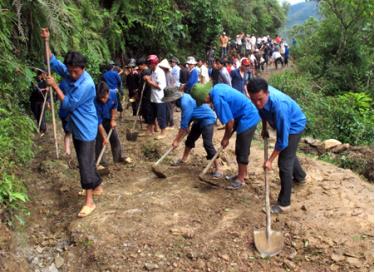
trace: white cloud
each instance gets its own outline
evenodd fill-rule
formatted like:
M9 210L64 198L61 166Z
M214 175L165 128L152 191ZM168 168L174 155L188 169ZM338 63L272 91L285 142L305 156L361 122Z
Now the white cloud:
M279 0L279 1L282 5L283 2L287 2L291 4L292 5L303 2L305 2L305 0Z

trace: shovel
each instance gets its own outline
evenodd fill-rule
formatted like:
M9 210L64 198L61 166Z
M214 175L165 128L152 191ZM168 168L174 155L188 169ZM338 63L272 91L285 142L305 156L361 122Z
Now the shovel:
M103 145L103 146L96 162L96 166L98 173L104 175L108 175L109 173L109 171L107 167L104 167L99 165L101 161L105 151L105 149L107 145ZM109 142L109 140L112 134L113 130L113 128L111 128L107 136L106 141Z
M158 166L165 158L173 149L173 146L171 146L162 156L152 167L152 170L158 178L165 178L167 177L163 172Z
M138 118L137 118L139 114L142 102L143 96L144 91L146 83L144 83L143 86L141 93L140 99L136 114L136 118L135 119L132 127L129 131L129 128L126 132L126 139L129 141L133 141L134 143L137 139L138 135L138 131L135 130L135 127L138 121Z
M199 175L199 179L204 182L209 184L210 185L218 187L223 187L219 184L215 183L211 181L210 180L205 178L205 176L208 171L211 167L215 160L216 160L223 150L223 148L221 145L220 147L217 151L213 158L212 158L204 169Z
M282 250L284 245L284 241L282 233L278 231L273 231L271 228L271 216L269 194L269 185L267 177L267 172L266 168L264 171L265 189L265 195L266 217L266 230L254 230L254 241L256 249L257 249L262 257L270 257L278 254ZM268 158L268 140L266 137L264 140L264 156L265 162Z

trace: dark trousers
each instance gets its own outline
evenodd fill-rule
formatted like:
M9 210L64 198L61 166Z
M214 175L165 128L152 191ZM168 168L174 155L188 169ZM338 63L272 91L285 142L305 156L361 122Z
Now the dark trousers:
M302 133L299 134L289 135L287 148L281 151L278 159L279 173L281 184L281 189L278 198L278 203L282 206L289 206L291 202L291 193L293 181L294 180L297 182L302 181L306 177L306 173L302 168L298 159L296 155L298 144L301 138Z
M115 162L119 162L120 160L122 155L121 146L118 134L116 128L113 131L109 140L111 147L112 154L114 163ZM96 142L96 146L95 150L96 156L95 155L96 161L99 156L103 145L103 141L99 133L97 135ZM111 128L110 125L110 120L108 119L104 119L102 123L103 127L108 134ZM104 162L104 156L103 158L102 162L103 160Z
M284 65L283 60L282 58L277 58L274 63L275 63L275 68L278 69L278 63L279 61L282 67Z
M157 119L160 129L165 129L167 125L167 108L166 103L153 103L152 101L153 115L153 120Z
M122 101L122 97L120 93L118 91L117 93L117 98L118 102L117 111L119 112L123 112L123 107L121 101Z
M167 112L167 126L173 127L174 125L173 112L174 114L174 103L172 102L168 102L167 104L166 102Z
M185 143L185 146L191 149L195 147L195 143L202 134L203 141L203 145L205 149L207 154L206 159L210 160L213 158L216 153L212 140L213 138L214 128L214 124L202 127L200 126L199 122L195 122L192 126L189 134Z
M32 111L35 118L37 122L37 127L39 124L39 120L42 112L43 102L38 101L36 102L31 102L31 111ZM46 130L45 112L46 111L44 111L42 119L40 128L40 132L44 133Z
M95 140L87 142L78 140L73 137L73 143L76 151L79 167L81 186L84 189L94 189L101 184L101 179L96 171L95 158Z
M247 165L249 162L250 149L252 141L257 125L256 125L252 127L239 134L237 134L236 141L235 149L236 159L238 164L243 164Z
M228 52L228 47L221 47L221 58L226 57Z

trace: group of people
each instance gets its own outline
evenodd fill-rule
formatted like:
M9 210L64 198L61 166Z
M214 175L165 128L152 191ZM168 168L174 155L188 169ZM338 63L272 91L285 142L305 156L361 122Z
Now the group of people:
M236 35L236 37L232 39L224 32L219 37L220 50L221 58L226 61L227 64L236 66L239 58L248 57L251 62L251 68L254 75L259 71L264 71L266 67L273 63L275 65L275 69L278 69L278 63L282 67L288 65L289 59L289 44L277 34L273 40L270 36L256 37L255 35L245 34L242 32Z
M92 213L95 209L94 196L103 193L101 177L97 173L95 160L102 145L107 143L107 134L112 130L110 141L114 162L123 162L116 120L120 102L118 97L122 84L115 80L119 74L124 72L129 93L130 103L140 103L143 120L147 125L147 132L151 135L160 128L159 140L165 137L166 126L173 126L173 114L176 106L181 113L180 125L172 143L172 148L177 148L187 134L183 155L173 164L178 165L186 163L190 152L195 146L195 142L202 135L207 160L213 159L217 151L213 144L214 129L218 118L226 130L220 144L223 149L227 147L232 136L236 131L235 153L239 171L233 176L227 177L228 183L227 189L239 189L244 186L248 167L251 144L258 123L262 120L262 137L268 137L267 124L276 129L277 139L274 150L263 166L266 170L271 170L273 161L277 158L280 171L281 187L278 200L272 207L272 212L277 213L285 212L290 209L291 199L291 190L293 183L303 183L306 175L296 156L297 146L306 124L306 117L296 102L287 95L267 84L266 80L256 77L246 77L250 59L242 58L240 67L231 74L229 83L223 80L221 59L216 59L214 65L208 69L203 61L199 63L194 57L188 57L184 66L175 58L159 60L157 54L136 60L130 60L125 71L110 66L104 73L100 82L96 85L86 69L86 58L78 52L67 52L62 63L47 49L52 70L61 76L62 80L59 85L52 76L46 76L45 81L54 91L60 101L60 111L64 112L63 124L65 132L71 134L76 152L85 203L77 216L84 217ZM217 159L214 164L213 178L223 177ZM42 39L49 39L49 29L42 29L41 34ZM219 71L218 78L215 71ZM132 84L130 79L135 80Z

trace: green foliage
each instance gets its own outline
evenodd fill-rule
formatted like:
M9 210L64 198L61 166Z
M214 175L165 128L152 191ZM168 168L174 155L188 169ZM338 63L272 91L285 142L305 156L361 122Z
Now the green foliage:
M286 71L283 73L274 75L269 79L270 84L286 93L298 102L305 113L308 121L306 129L306 133L318 139L325 139L334 138L346 143L354 145L363 144L371 144L373 141L373 102L371 97L365 92L348 92L342 95L334 97L326 95L324 90L317 85L309 74L300 74L293 71Z
M27 194L26 189L21 181L14 176L15 175L10 175L4 172L0 177L0 207L5 206L9 215L6 219L7 223L11 226L15 223L10 219L15 217L20 224L24 224L24 215L28 215L29 213L25 206L25 202L29 200Z
M277 0L257 0L253 1L241 0L229 0L225 1L221 1L223 23L223 27L230 35L234 35L242 31L246 33L258 35L275 35L286 19L287 10L282 7Z
M314 19L310 18L304 25L294 27L288 35L297 39L297 46L292 51L299 68L314 75L314 80L325 86L328 95L340 94L348 90L364 91L373 96L373 50L374 46L373 39L373 1L369 0L360 1L350 0L345 1L333 0L325 0L319 2L322 20L318 22Z

